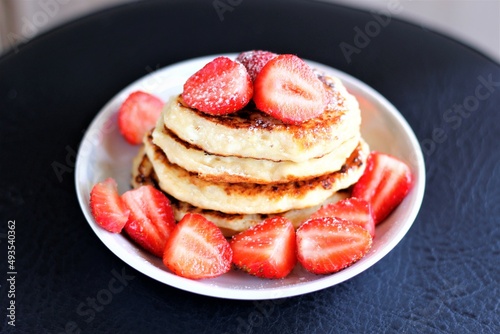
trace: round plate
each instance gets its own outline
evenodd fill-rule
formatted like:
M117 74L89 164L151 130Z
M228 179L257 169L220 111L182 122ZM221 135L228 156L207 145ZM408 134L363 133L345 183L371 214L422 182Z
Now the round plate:
M230 299L252 300L273 299L300 295L332 286L351 278L369 268L381 259L398 244L414 222L422 202L425 185L425 169L423 157L419 144L413 132L403 117L384 97L362 82L344 73L316 62L307 61L313 66L341 79L349 91L358 98L362 113L362 134L372 150L376 150L393 155L408 163L414 173L415 183L414 187L398 208L382 223L376 227L376 235L370 252L362 259L346 269L331 275L315 275L306 271L298 264L286 278L278 280L269 280L257 278L242 272L233 270L217 278L196 281L177 276L168 271L160 259L148 254L123 235L110 233L99 227L94 221L89 206L90 192L94 184L112 176L117 182L121 194L130 188L132 158L137 154L139 147L130 145L122 138L117 125L117 112L121 104L132 91L141 90L154 94L166 101L171 95L181 93L183 83L195 72L218 55L213 55L180 62L156 71L129 85L107 103L95 118L86 132L80 145L77 157L75 179L78 198L84 214L90 226L102 242L117 256L132 267L150 277L171 286L198 294ZM235 59L235 54L224 55Z

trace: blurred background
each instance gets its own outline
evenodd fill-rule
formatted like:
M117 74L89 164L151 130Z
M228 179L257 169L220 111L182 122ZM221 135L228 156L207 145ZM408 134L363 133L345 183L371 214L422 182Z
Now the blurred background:
M500 0L309 0L337 3L376 12L383 12L390 13L392 17L398 17L430 29L450 36L477 49L500 63ZM102 9L116 5L139 0L0 0L0 53L26 42L35 36L63 23Z

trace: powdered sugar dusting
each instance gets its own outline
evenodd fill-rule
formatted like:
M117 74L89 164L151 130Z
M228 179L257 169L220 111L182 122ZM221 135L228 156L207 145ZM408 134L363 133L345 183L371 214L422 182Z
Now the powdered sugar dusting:
M182 96L186 104L192 108L215 115L221 115L237 111L244 107L251 99L253 92L253 87L248 73L243 65L226 57L218 57L206 65L187 80L184 86L184 90Z

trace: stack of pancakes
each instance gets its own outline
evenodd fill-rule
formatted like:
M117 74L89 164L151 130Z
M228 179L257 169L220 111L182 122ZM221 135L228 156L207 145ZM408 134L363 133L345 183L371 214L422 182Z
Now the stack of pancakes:
M179 221L186 212L197 212L218 225L226 236L242 231L272 215L286 216L297 227L323 204L336 201L349 195L345 190L355 183L363 173L369 150L360 133L361 116L359 106L355 98L347 92L340 79L318 74L329 94L329 100L324 113L318 117L297 125L287 125L250 105L235 113L222 116L210 115L187 107L180 96L174 96L166 104L155 128L145 136L143 146L134 161L132 185L154 184L168 195L172 203L176 218Z

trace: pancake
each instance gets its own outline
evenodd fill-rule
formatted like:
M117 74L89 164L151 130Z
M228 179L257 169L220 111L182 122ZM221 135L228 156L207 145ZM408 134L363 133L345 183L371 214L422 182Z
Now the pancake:
M193 173L197 173L200 178L214 182L242 182L263 184L288 182L311 178L339 170L356 147L361 139L359 133L342 144L335 150L319 158L314 158L303 162L283 161L276 162L271 160L209 154L198 147L184 142L169 130L165 125L161 116L152 135L153 143L162 149L169 161Z
M212 210L201 209L193 206L188 203L177 201L173 198L171 201L176 221L179 220L188 212L200 214L218 226L222 231L225 236L231 236L237 233L245 230L263 221L264 219L275 216L282 216L288 219L293 225L296 229L323 205L336 202L349 196L349 191L340 191L333 194L322 203L308 208L290 210L279 214L229 214L218 211Z
M323 75L318 77L323 81L329 95L329 101L323 114L315 118L300 124L287 125L279 120L259 111L251 104L238 112L222 116L214 116L187 107L180 96L174 96L165 104L162 117L167 128L179 138L209 154L281 161L303 162L315 158L321 157L340 148L345 142L359 135L360 131L361 115L358 103L354 96L349 94L339 79Z
M256 213L265 214L279 213L294 209L299 209L317 205L323 202L329 197L339 190L347 188L360 178L364 170L369 151L368 145L362 140L346 161L339 171L334 172L310 179L285 183L270 184L211 182L201 179L195 173L191 173L169 161L162 149L153 143L151 133L145 137L144 145L145 150L158 178L158 185L162 190L179 200L200 208L214 210L232 214L252 214Z
M176 199L167 194L171 202L175 218L178 222L184 215L189 212L200 214L218 226L227 238L250 227L259 223L263 220L274 215L258 214L229 214L218 211L197 208L187 202L183 202ZM158 187L158 179L152 165L144 151L143 146L133 161L132 178L132 186L135 188L149 184ZM278 214L285 217L291 221L295 228L297 228L315 212L323 205L330 203L336 202L349 196L349 192L345 190L336 192L322 203L308 208L291 210Z

